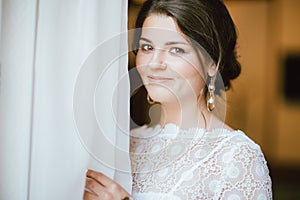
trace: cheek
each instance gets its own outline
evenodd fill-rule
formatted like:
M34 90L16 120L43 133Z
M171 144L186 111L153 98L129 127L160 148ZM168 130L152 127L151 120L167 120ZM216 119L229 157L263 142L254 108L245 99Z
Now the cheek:
M146 74L145 71L145 67L141 67L137 65L136 68L137 71L139 75L143 82L144 82L144 78L146 77L145 74Z
M179 78L187 79L196 78L201 79L201 73L200 75L199 65L194 64L186 61L187 60L183 60L175 62L172 65L171 63L172 69L173 70L181 77Z
M148 54L140 52L140 50L139 50L136 56L136 66L146 66L151 60L153 55L152 53L148 53Z
M136 56L136 66L137 70L141 76L143 74L145 67L145 62L143 62L144 59L142 57L140 53L139 52Z
M203 88L204 82L204 80L201 73L200 72L200 65L198 64L193 64L188 62L184 62L180 63L178 61L177 65L174 65L173 70L176 71L176 72L181 80L186 83L193 88L194 91L199 91ZM185 83L184 85L186 85Z
M135 62L136 66L137 67L141 65L141 60L140 55L138 52L135 58Z

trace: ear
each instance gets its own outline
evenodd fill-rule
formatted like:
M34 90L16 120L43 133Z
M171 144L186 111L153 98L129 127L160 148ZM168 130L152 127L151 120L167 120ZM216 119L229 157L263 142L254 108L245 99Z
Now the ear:
M217 74L218 70L218 66L212 61L211 62L209 65L207 72L208 76L213 77L215 77Z

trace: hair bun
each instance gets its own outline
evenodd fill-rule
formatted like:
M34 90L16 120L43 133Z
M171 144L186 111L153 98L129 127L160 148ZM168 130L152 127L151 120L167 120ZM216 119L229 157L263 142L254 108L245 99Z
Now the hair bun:
M241 66L234 53L232 53L232 55L229 59L225 60L224 64L222 68L220 71L224 84L225 89L227 90L231 88L231 80L232 80L238 77L241 71Z

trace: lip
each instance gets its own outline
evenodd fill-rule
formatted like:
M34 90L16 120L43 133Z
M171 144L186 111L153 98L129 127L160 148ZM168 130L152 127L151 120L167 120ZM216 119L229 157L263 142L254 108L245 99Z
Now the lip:
M158 76L148 75L147 77L149 81L149 83L161 83L169 81L174 79L172 78L162 76Z

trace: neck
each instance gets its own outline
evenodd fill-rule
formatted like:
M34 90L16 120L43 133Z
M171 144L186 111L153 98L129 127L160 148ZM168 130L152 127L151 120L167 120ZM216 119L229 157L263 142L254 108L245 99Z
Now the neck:
M171 123L175 124L181 128L183 129L187 129L193 127L197 127L207 129L208 123L210 116L210 115L205 108L206 108L205 100L202 97L201 100L197 101L198 100L184 100L184 101L166 104L162 103L161 106L161 116L160 123L162 127L166 124Z

